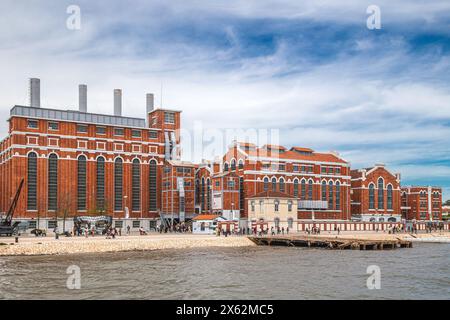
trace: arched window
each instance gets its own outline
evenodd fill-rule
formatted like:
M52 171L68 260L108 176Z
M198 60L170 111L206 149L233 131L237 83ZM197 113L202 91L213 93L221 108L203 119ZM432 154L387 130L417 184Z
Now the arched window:
M280 220L277 216L274 220L275 228L278 228L280 224Z
M276 186L277 182L276 184L276 179L274 176L272 179L272 191L276 191Z
M284 178L280 178L279 185L279 191L281 192L285 192L285 183Z
M140 162L138 159L134 159L132 163L132 211L139 211L141 206L141 169Z
M206 196L207 202L207 209L208 211L211 210L211 186L210 179L207 179L207 192Z
M196 204L200 204L201 200L200 199L200 180L197 179L195 184L196 200L195 199L196 203Z
M298 189L299 185L298 184L298 180L296 179L294 180L293 189L293 193L294 197L298 198Z
M322 181L322 186L321 191L322 197L322 201L327 201L327 195L326 188L327 186L326 181Z
M157 211L157 163L155 160L151 160L149 164L149 211Z
M231 170L234 171L236 170L236 161L237 160L233 159L231 161Z
M244 164L242 159L241 158L238 162L238 169L243 169L244 168Z
M308 200L312 200L313 198L313 181L311 180L309 180L308 185Z
M264 179L263 190L264 192L268 191L269 187L269 178L265 177Z
M293 218L288 218L287 220L288 224L288 228L292 229L293 227Z
M341 206L340 204L341 200L340 198L341 192L340 187L340 183L338 180L336 183L335 189L336 187L336 193L335 197L336 210L340 210Z
M301 199L304 200L306 199L306 182L307 181L303 180L301 182Z
M205 180L204 176L201 180L201 210L204 211L205 211L206 208L205 207L206 204L205 199Z
M392 196L393 198L393 189L392 185L389 184L387 187L387 209L391 210L393 207Z
M329 209L333 209L334 208L333 205L333 182L331 181L329 181L329 187L328 194L329 192L328 199L328 207Z
M96 176L96 180L97 184L96 183L97 195L96 193L97 206L100 211L103 211L105 208L105 159L102 157L98 157L97 160Z
M51 211L57 210L58 188L58 158L56 154L51 154L48 159L48 210L53 210Z
M115 161L114 166L114 209L115 211L119 211L123 210L123 162L121 158L117 158Z
M226 173L229 169L229 166L227 162L225 162L224 165L224 170Z
M380 177L378 180L378 209L384 209L384 183L382 178Z
M77 166L77 192L78 190L77 197L77 209L81 211L86 210L86 177L87 163L86 158L83 154L82 156L78 157Z
M28 154L27 169L27 210L37 210L37 154L33 152Z
M375 195L375 188L373 184L370 184L369 187L369 209L375 209L375 203L374 205Z

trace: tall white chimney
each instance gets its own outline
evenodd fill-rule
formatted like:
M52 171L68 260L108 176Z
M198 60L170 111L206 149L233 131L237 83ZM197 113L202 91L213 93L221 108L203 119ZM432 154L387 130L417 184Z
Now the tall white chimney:
M117 116L121 116L122 114L122 90L120 89L114 89L114 115Z
M30 106L33 107L40 107L40 79L36 78L30 78L29 87Z
M82 112L87 112L87 85L84 84L80 84L79 87L79 111Z
M150 93L149 93L147 94L146 95L146 108L147 114L152 111L153 111L154 107L154 94Z

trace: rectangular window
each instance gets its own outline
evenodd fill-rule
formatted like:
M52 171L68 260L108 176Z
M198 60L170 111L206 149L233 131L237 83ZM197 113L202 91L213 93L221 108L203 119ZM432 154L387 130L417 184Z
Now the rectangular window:
M228 180L228 187L232 189L233 188L235 187L235 183L234 180L230 180L229 182Z
M164 115L164 120L166 124L174 124L175 122L175 114L171 112L165 112Z
M119 143L115 143L114 146L114 150L117 151L124 151L123 146L124 148L123 144Z
M59 124L56 122L49 122L48 125L48 129L51 130L55 130L53 131L59 130Z
M335 173L336 175L340 175L341 173L341 168L335 168Z
M38 145L38 137L27 137L27 144L30 145Z
M49 220L47 223L47 228L50 229L54 229L57 225L57 221L55 220Z
M141 225L139 220L134 220L132 223L132 227L135 228L140 228Z
M104 142L96 142L96 149L99 150L105 150L106 148L106 143Z
M220 187L220 181L216 181L215 183L216 187Z
M88 126L86 125L82 125L78 124L77 127L77 132L80 133L87 133L88 131Z
M123 227L123 221L119 220L115 221L115 227L119 229L122 229Z
M286 168L285 164L280 164L279 167L279 171L285 171Z
M321 172L322 174L326 174L327 170L327 168L325 167L321 167Z
M83 140L79 140L78 139L77 144L78 149L87 149L88 145L88 142Z
M115 128L114 131L114 135L117 136L124 136L124 129L122 128Z
M48 138L48 145L51 146L58 146L59 142L59 139L57 138Z
M38 127L38 121L36 120L28 120L27 123L28 128L37 129Z
M186 174L190 175L191 173L191 168L184 168L184 174Z
M101 127L97 126L96 129L96 133L100 135L105 135L106 133L106 129L105 127Z
M141 145L132 145L132 152L135 152L140 153L141 151Z
M298 165L294 165L293 167L293 171L296 172L300 171L299 170L299 166Z
M29 221L28 224L28 229L36 229L37 225L37 221L33 220L31 221Z
M141 130L134 130L136 129L132 130L132 137L136 138L140 138L141 136Z

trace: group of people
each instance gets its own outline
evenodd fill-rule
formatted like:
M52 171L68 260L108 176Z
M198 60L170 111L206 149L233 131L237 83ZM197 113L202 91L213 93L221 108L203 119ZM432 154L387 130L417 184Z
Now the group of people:
M184 223L179 223L172 226L166 225L160 225L156 227L156 231L160 233L160 234L165 233L173 233L171 232L180 233L190 233L191 231L191 226Z

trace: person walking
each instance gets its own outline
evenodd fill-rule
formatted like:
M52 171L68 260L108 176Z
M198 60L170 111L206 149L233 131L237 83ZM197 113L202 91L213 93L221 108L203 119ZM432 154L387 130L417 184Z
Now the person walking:
M126 234L129 235L130 235L130 227L128 224L127 229L127 230Z

